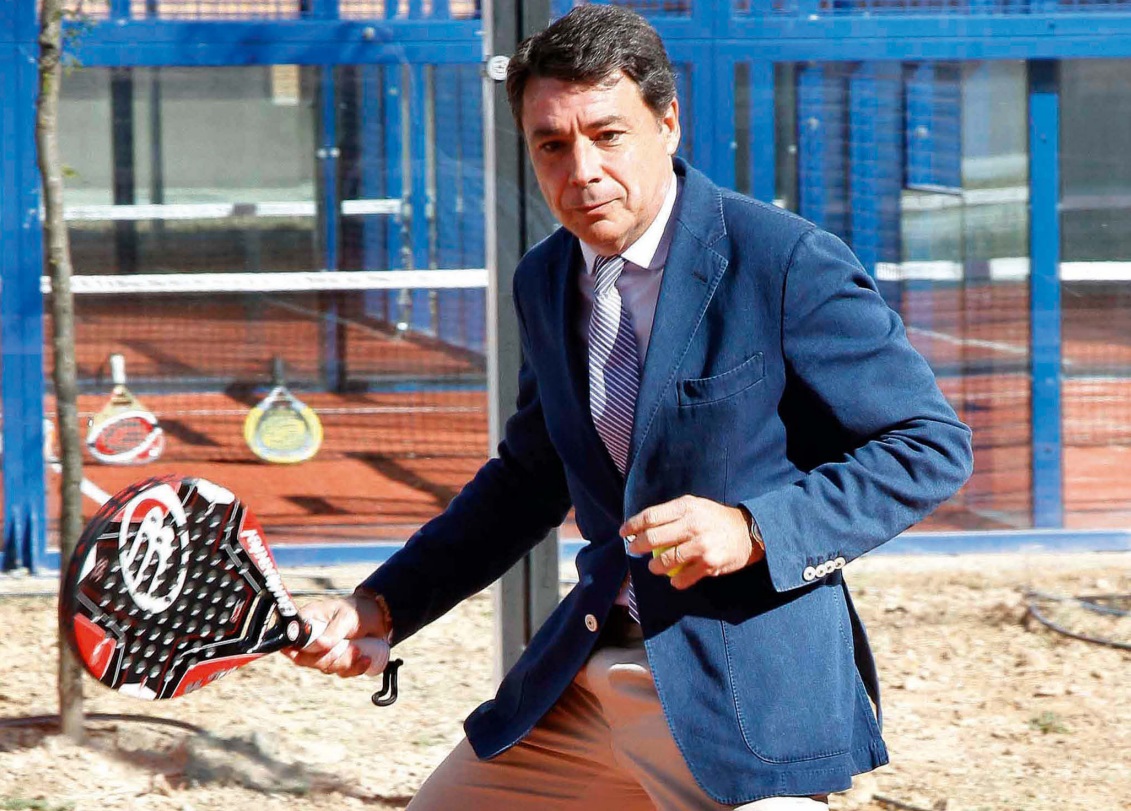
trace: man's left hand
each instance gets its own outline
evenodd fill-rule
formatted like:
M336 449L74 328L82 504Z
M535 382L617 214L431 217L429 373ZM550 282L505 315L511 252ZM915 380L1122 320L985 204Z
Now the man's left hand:
M628 519L620 529L621 537L633 537L627 551L638 555L651 554L655 550L662 550L649 563L649 570L656 574L669 574L674 570L678 570L671 578L672 585L678 589L687 589L703 578L731 573L761 560L765 549L752 541L746 514L740 509L695 496L683 496L674 500L650 507Z

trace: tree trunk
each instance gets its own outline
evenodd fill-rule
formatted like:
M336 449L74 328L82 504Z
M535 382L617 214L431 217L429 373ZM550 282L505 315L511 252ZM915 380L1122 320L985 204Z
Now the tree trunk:
M53 375L58 423L57 431L62 467L61 485L60 568L61 577L66 572L82 527L81 498L82 462L77 410L77 387L74 339L74 306L71 285L72 270L69 239L63 213L63 165L59 154L57 124L59 89L62 73L62 25L64 14L61 0L43 0L40 32L39 85L36 124L36 137L45 211L46 254L52 283L52 305L54 362ZM84 740L82 666L59 629L58 690L62 733L77 742Z

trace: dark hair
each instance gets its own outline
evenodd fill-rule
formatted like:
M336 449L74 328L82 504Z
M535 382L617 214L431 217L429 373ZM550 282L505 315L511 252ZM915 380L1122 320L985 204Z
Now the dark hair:
M587 85L599 85L616 78L621 71L639 86L645 103L658 116L663 114L675 96L675 79L673 70L660 36L645 19L633 11L616 6L586 4L577 7L545 29L521 42L507 67L506 89L511 110L520 131L522 127L523 95L530 77L550 78Z

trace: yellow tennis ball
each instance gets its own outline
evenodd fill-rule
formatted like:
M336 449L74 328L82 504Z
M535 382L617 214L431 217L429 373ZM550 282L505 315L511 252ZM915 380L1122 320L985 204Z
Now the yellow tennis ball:
M666 573L669 578L673 577L681 571L686 565L686 563L681 563ZM672 548L672 546L654 548L652 554L654 558L658 558L665 550Z

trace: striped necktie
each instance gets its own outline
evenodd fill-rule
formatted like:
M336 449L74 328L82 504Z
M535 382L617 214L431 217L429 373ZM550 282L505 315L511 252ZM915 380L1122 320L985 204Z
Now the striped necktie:
M630 315L623 305L616 283L625 265L624 257L617 255L610 257L597 257L594 266L595 279L593 308L589 326L589 382L591 415L597 432L622 476L626 473L640 373L636 339ZM634 620L639 621L634 592L630 581L628 592L629 612Z

